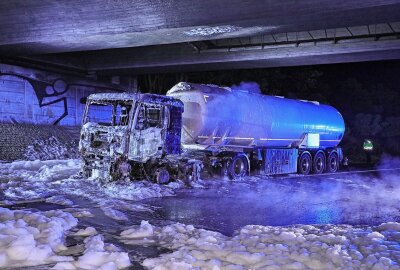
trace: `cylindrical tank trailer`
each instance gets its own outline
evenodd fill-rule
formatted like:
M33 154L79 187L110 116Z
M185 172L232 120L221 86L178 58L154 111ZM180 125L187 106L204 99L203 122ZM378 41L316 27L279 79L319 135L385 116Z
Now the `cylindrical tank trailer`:
M287 99L280 97L267 96L244 90L234 90L213 85L203 85L187 83L178 83L165 96L150 94L104 93L90 95L86 105L79 146L83 161L83 175L112 180L124 178L148 179L160 183L167 183L172 179L184 179L188 185L197 179L202 171L212 173L219 172L232 178L238 178L246 175L251 171L268 175L293 173L297 172L302 174L330 172L336 172L343 157L341 149L338 145L344 135L344 122L339 112L332 107L315 102Z
M288 99L281 97L263 95L258 93L252 93L245 90L234 90L213 85L205 85L189 83L179 83L169 90L167 94L182 101L184 105L182 124L182 142L185 148L212 152L214 160L216 155L226 160L229 155L227 168L230 172L229 166L239 158L240 164L236 164L236 172L243 174L250 170L250 163L254 163L255 157L263 163L261 170L267 174L286 173L297 171L307 174L311 172L320 173L326 170L333 172L337 170L342 157L341 149L337 147L343 137L345 128L343 119L340 113L333 107L309 101Z

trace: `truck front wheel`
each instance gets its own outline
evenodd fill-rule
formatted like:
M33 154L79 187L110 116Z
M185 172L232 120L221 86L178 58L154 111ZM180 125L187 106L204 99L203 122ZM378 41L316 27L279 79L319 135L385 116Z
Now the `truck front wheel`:
M241 154L234 156L230 162L229 163L228 171L231 179L237 179L245 176L248 172L249 165L248 160L244 154Z
M170 175L167 169L163 167L162 167L155 169L153 176L154 182L158 183L159 184L168 184L170 180Z

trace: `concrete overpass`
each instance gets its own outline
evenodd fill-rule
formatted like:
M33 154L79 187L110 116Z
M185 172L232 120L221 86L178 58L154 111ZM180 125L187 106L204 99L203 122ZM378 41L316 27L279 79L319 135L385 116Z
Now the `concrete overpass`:
M105 0L35 1L12 0L0 2L0 48L1 62L11 64L70 72L83 75L90 73L108 74L162 72L285 66L393 59L400 59L400 1L390 0L383 1L359 0L324 1L310 0L303 1L211 0L194 1L162 0Z

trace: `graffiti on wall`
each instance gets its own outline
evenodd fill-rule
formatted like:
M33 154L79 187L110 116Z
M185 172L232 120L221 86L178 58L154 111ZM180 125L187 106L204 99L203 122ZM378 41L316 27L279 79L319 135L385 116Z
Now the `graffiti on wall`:
M84 108L84 104L80 102L90 94L96 92L109 92L109 89L101 88L83 84L69 83L65 80L61 78L56 78L51 81L47 81L29 77L22 74L0 72L0 79L4 83L0 85L0 122L25 123L61 125L79 125Z
M59 117L54 120L53 125L57 125L60 121L68 115L68 111L67 100L65 96L63 96L68 90L70 86L68 83L61 79L56 79L52 83L31 78L23 75L11 73L0 73L0 77L5 76L12 76L20 78L28 82L32 87L38 100L38 103L40 108L53 105L51 104L61 103L64 108L64 112Z

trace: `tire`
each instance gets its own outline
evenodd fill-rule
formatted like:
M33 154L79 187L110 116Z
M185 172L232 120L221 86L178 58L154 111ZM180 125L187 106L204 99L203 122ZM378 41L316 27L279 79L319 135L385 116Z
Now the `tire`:
M338 171L339 167L339 158L337 153L335 152L331 152L328 158L327 163L327 172L332 173L334 173Z
M157 168L154 172L153 177L154 182L160 184L168 184L170 180L170 175L167 169L163 167L159 167L161 168Z
M301 174L306 175L310 174L312 165L311 156L308 152L303 152L300 157L298 163L298 173Z
M320 174L324 172L326 166L325 157L323 153L324 152L319 152L314 156L313 163L313 173L316 174Z
M247 157L243 154L239 154L235 156L234 156L230 162L229 163L228 168L228 172L230 179L237 179L245 176L248 174L248 170L249 166Z

